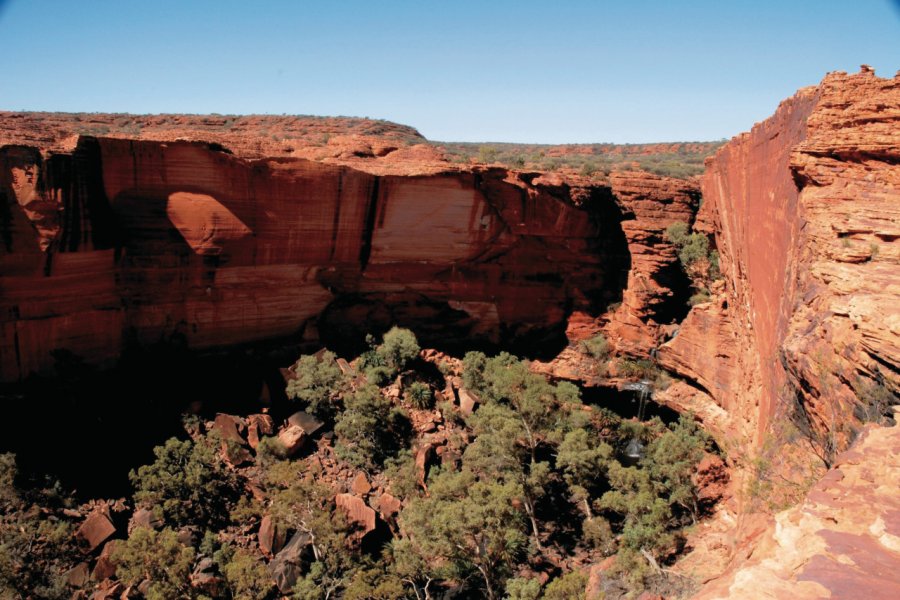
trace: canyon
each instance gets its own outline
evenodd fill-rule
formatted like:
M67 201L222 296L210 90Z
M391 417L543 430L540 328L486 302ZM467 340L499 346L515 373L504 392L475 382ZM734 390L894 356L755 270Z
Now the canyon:
M899 594L898 428L879 425L890 421L888 405L871 410L871 397L897 399L900 386L900 76L881 78L865 67L857 74L833 73L781 103L773 116L728 142L708 160L702 178L685 180L630 170L594 177L570 171L533 172L494 165L453 163L411 128L373 121L276 117L62 115L0 112L0 381L9 385L55 374L66 359L109 369L131 350L158 346L204 354L251 346L361 348L366 334L399 325L412 329L425 346L456 353L473 347L503 348L535 358L533 368L563 380L597 385L596 365L578 345L601 332L623 360L651 360L677 380L653 395L660 404L698 418L726 454L731 483L710 532L696 535L694 564L707 561L699 597L845 597L864 588L875 598ZM699 282L684 269L666 230L679 222L706 236L718 254L720 276ZM759 480L778 481L761 496L747 491ZM687 297L702 284L709 296L690 307ZM615 364L602 385L622 387Z

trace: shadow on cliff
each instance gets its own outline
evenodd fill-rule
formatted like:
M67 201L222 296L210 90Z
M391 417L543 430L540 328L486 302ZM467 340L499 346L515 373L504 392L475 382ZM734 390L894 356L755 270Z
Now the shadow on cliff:
M550 235L518 235L517 243L465 266L461 265L437 274L432 282L437 289L452 290L446 300L439 294L424 294L402 284L390 293L340 293L317 318L316 331L322 345L347 358L355 357L367 349L366 334L379 336L395 325L413 330L422 345L459 356L470 350L479 350L491 353L506 351L525 358L546 360L555 357L569 344L566 334L569 319L576 310L595 318L603 315L611 304L621 302L631 266L631 256L622 225L623 215L609 188L596 186L581 207L588 216L589 235L578 241ZM555 201L565 203L571 192L564 190Z

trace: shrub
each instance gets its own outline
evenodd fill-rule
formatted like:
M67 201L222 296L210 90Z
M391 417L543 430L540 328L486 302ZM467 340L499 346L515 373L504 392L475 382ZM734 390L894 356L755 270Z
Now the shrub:
M238 546L225 552L229 555L220 569L232 593L232 598L249 598L260 599L266 597L273 587L272 578L262 561L256 556Z
M409 423L402 411L392 408L390 402L384 398L377 387L369 385L345 398L345 410L338 416L335 427L335 433L337 437L336 451L339 456L356 467L370 469L381 466L386 458L396 453L401 445Z
M689 306L695 306L702 303L708 302L710 299L710 292L705 287L694 294L690 297L688 302Z
M506 584L506 596L505 600L539 600L541 592L541 585L538 579L532 578L516 577L508 580Z
M364 372L367 382L378 387L384 387L390 383L392 376L392 370L385 366L373 366L366 369Z
M496 161L498 154L497 148L490 146L484 145L486 146L480 146L478 150L478 156L479 162L486 163L492 163Z
M656 368L650 360L644 359L628 359L624 358L619 360L617 367L618 373L623 377L630 379L639 379L652 378L655 374Z
M587 577L579 571L572 571L554 580L548 584L545 590L543 600L571 600L584 597L587 584Z
M134 496L135 501L159 512L166 521L177 526L196 524L211 526L225 523L232 504L239 493L239 483L236 475L224 466L217 453L215 439L207 437L195 442L188 440L183 442L173 437L154 449L156 460L152 463L131 471L129 477L136 490Z
M587 340L581 342L581 349L599 361L604 361L608 359L610 352L609 343L603 334L598 334Z
M336 363L336 357L333 353L325 351L320 359L313 355L303 355L294 366L295 378L288 382L286 390L288 397L306 403L308 411L325 420L333 418L335 410L334 401L335 395L339 391L342 374Z
M428 409L432 408L434 404L434 400L431 388L426 383L417 381L412 383L406 393L407 400L415 407L419 409Z
M136 585L145 580L149 580L149 586L145 597L149 600L169 600L173 598L191 598L190 576L195 554L192 548L184 546L178 541L176 532L168 528L159 531L146 527L137 527L127 540L116 545L112 558L117 564L116 574L119 579L127 584Z
M407 329L393 327L384 335L382 344L379 346L378 351L384 358L386 365L392 369L395 373L403 370L411 360L417 357L420 351L420 347L413 332Z
M610 556L616 552L617 546L616 538L608 520L602 517L593 517L585 520L583 524L583 538L585 542L598 551L604 556Z
M858 377L854 386L858 401L854 411L856 417L863 422L872 422L882 424L890 420L891 406L899 401L896 397L882 380L865 380Z

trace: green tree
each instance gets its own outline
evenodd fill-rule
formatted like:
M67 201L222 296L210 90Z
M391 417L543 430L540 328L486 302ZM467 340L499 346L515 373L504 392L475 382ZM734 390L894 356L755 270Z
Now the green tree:
M471 471L464 470L458 473L444 472L435 477L429 486L430 496L411 501L401 514L401 528L418 555L427 558L426 570L438 577L454 576L462 579L476 571L484 583L487 597L492 600L499 597L504 579L521 558L527 546L527 537L523 532L522 513L514 507L522 496L521 487L511 482L479 481Z
M236 474L226 467L217 452L217 437L207 436L195 442L190 440L182 441L172 437L162 445L154 448L155 461L130 472L129 477L135 488L134 498L136 502L158 512L169 523L176 526L195 524L214 527L226 524L230 510L240 493L240 486Z
M695 523L699 517L699 492L691 479L710 444L709 437L691 417L682 415L677 422L673 423L660 435L653 440L648 448L644 459L658 494L668 499L669 503L685 509Z
M269 511L276 523L285 529L301 532L309 536L314 560L309 570L296 586L294 596L303 600L329 598L347 586L361 562L358 549L348 545L348 539L353 530L342 513L335 510L333 490L329 486L317 483L301 462L285 461L271 466L263 476L272 498Z
M378 349L378 353L382 355L387 366L392 369L395 373L404 370L409 363L418 356L421 349L413 332L403 328L394 327L384 334L382 343Z
M517 577L509 579L506 583L506 596L505 600L539 600L541 593L541 585L539 580L534 578Z
M190 575L195 556L194 550L181 544L178 540L176 532L168 528L159 531L146 527L137 527L131 534L127 540L116 545L112 558L117 564L116 574L119 579L129 585L136 585L145 580L149 580L149 586L145 597L149 600L165 600L188 599L194 597L190 584Z
M296 377L288 382L286 390L288 397L305 403L309 411L325 421L333 418L336 411L336 402L341 390L342 374L336 363L336 356L327 350L319 359L313 355L303 355L295 364L293 369Z
M543 597L544 600L575 600L585 597L586 588L588 580L584 573L577 571L571 571L552 581L546 587Z
M408 421L402 410L393 407L376 386L368 385L358 390L344 399L345 408L337 417L335 431L337 438L336 451L340 457L357 467L371 469L381 466L386 458L396 453L401 446Z
M612 447L585 429L575 429L567 433L559 447L557 455L556 466L563 471L563 477L576 501L583 509L588 520L593 517L591 506L593 494L598 484L602 482L606 472L608 463L612 460L614 452Z
M531 526L533 539L537 547L541 548L540 531L536 516L536 505L545 495L552 474L548 461L537 461L531 446L521 443L529 437L529 432L522 419L515 411L503 405L493 403L482 407L469 419L477 439L466 448L463 458L465 466L485 479L514 483L522 493L522 503Z
M224 552L227 556L220 560L221 571L230 590L233 598L263 599L268 596L274 587L272 578L262 561L259 557L240 547L229 547Z

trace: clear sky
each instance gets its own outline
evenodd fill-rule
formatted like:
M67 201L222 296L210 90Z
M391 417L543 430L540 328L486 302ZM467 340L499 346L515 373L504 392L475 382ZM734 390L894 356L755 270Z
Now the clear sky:
M861 63L871 64L881 76L892 77L900 68L900 7L897 0L700 0L691 2L636 0L609 1L454 0L281 1L179 0L0 0L0 108L13 110L128 112L250 113L344 115L382 118L415 126L429 139L446 141L575 142L639 142L718 139L740 133L773 112L779 101L834 70L857 71Z

